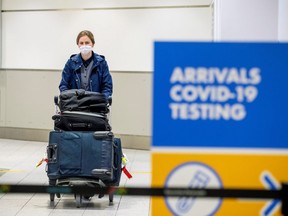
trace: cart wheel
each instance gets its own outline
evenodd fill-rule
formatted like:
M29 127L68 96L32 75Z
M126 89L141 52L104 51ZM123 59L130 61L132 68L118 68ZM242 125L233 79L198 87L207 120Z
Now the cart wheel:
M84 199L89 200L90 200L91 196L84 196Z
M112 204L113 203L113 199L114 197L113 193L110 193L109 196L109 204Z
M49 185L51 186L55 186L56 184L56 179L49 179Z
M56 193L51 193L50 196L50 201L53 202L54 202L55 194Z
M59 198L61 197L60 193L56 193L56 197Z
M81 206L82 200L82 195L78 194L75 194L76 206L78 208L82 207Z

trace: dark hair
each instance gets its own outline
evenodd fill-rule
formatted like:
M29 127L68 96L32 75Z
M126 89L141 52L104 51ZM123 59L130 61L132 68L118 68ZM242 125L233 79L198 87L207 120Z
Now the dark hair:
M87 30L85 30L81 31L78 35L76 40L76 44L78 44L79 41L82 36L88 36L89 38L92 42L92 44L95 44L94 36L93 33Z

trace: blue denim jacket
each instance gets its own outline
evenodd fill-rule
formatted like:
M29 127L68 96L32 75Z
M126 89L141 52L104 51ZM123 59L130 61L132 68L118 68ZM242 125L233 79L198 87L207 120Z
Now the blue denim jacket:
M90 82L88 91L103 93L107 98L112 96L113 88L112 78L106 61L104 56L99 55L93 52L93 63L92 70L90 78ZM76 54L71 56L66 63L64 68L62 72L62 78L59 86L60 92L70 89L81 89L81 67L83 63L82 59L80 54Z

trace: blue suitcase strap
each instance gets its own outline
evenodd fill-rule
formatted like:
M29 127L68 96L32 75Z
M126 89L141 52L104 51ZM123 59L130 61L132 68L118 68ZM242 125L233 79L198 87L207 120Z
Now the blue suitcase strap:
M114 152L113 155L114 159L113 164L113 180L111 181L105 182L105 184L110 185L117 186L119 185L122 171L121 167L122 155L121 141L120 138L114 138L113 141L113 148Z

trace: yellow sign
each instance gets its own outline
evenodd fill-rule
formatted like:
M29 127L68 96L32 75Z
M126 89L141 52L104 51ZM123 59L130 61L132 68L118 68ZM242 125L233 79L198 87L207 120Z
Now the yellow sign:
M157 153L155 151L152 155L152 187L171 187L175 186L195 188L209 188L218 187L229 188L274 189L279 188L281 182L288 182L288 174L287 170L288 164L288 155L264 154L254 155L256 154L227 154L181 153ZM152 197L152 216L165 215L198 215L236 216L251 215L281 215L280 210L281 204L280 200L255 199L201 198L168 197L164 198L160 197Z

